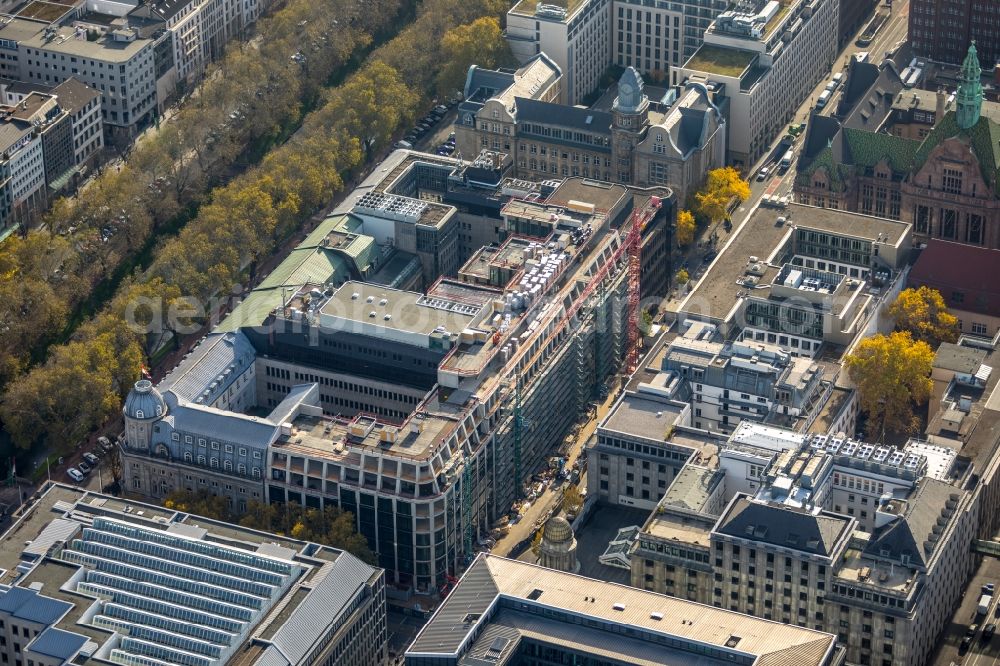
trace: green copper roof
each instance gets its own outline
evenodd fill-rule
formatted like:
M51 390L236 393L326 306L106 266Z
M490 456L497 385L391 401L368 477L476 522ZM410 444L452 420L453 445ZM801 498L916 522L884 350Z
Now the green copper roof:
M957 121L958 126L963 129L970 129L980 120L983 98L983 88L981 82L981 70L974 40L969 48L961 69L958 88L956 95Z
M979 162L982 174L987 183L991 185L1000 197L1000 125L986 117L980 117L976 124L967 130L963 130L959 127L955 112L948 112L937 124L924 140L915 157L915 168L922 166L926 161L932 150L945 140L954 137L963 138L968 141Z
M284 261L261 282L259 288L268 289L284 286L293 286L298 287L309 282L324 284L331 282L339 284L352 278L346 259L332 251L325 248L301 248L292 251Z
M232 311L213 331L218 332L231 332L236 331L243 327L251 327L260 326L274 309L280 307L282 303L282 296L281 289L259 289L253 291L238 305Z
M886 158L892 170L898 173L906 173L913 164L914 158L920 145L919 141L886 134L848 128L842 129L850 154L850 162L858 166L873 167Z

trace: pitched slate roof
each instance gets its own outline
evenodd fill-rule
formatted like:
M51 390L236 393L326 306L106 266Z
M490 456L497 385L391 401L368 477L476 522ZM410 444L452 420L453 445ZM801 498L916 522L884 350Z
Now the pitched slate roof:
M244 334L238 331L223 333L216 332L208 334L160 383L156 388L162 392L170 391L187 401L195 401L206 391L212 391L208 399L213 400L220 394L252 363L256 356L255 350ZM218 381L218 385L213 389L209 388ZM222 381L217 380L222 375Z
M956 494L956 488L945 482L929 477L924 477L920 482L915 493L908 499L904 515L875 532L866 551L884 557L884 552L888 550L888 557L898 559L907 555L912 563L924 566L929 562L938 542L929 539L951 496Z
M580 108L571 106L518 97L516 103L517 123L530 122L573 128L593 133L610 134L610 129L612 122L612 114L607 112Z
M192 404L176 404L176 399L169 391L165 396L169 406L168 414L163 420L169 423L172 428L182 425L180 431L226 442L237 442L242 445L263 449L273 442L279 434L278 426L266 419Z
M850 521L843 517L823 512L815 514L800 509L754 501L744 496L732 503L729 509L720 519L714 531L734 537L749 538L777 546L831 557L836 543L843 533L850 525Z

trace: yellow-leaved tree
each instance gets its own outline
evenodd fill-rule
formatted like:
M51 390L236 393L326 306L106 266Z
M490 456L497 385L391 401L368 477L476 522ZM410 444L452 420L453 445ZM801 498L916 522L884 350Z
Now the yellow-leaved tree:
M694 241L696 225L694 215L688 210L680 210L677 216L676 231L676 238L678 246L685 247L689 245Z
M947 311L945 302L939 291L925 286L903 290L888 309L888 315L894 319L897 330L909 332L916 340L922 340L935 347L942 342L953 342L957 340L959 333L958 319Z
M510 63L512 58L498 19L492 16L484 16L470 23L457 26L445 33L441 41L442 61L444 63L437 77L437 89L440 95L450 95L464 88L466 75L470 65L476 65L487 69Z
M713 221L719 221L727 216L730 204L735 197L741 203L750 197L750 185L735 168L727 166L715 169L708 172L705 185L695 195L698 212Z
M933 384L929 377L934 355L930 346L922 340L914 340L910 333L897 331L887 335L880 334L862 340L853 353L846 358L845 365L858 390L861 409L868 415L867 434L874 439L882 437L885 432L907 433L916 430L920 420L914 413L914 405L924 404L929 396Z

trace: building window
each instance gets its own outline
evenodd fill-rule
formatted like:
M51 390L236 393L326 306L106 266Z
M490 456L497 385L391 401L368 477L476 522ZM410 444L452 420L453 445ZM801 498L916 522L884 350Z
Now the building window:
M946 192L954 194L962 194L962 171L945 168L942 183L942 189Z
M930 208L926 206L918 205L916 209L915 220L915 231L918 233L929 233L930 219Z
M966 237L966 242L972 244L983 244L983 216L976 214L967 214Z
M988 330L986 325L982 323L978 322L971 322L971 330L972 334L984 336L988 335Z

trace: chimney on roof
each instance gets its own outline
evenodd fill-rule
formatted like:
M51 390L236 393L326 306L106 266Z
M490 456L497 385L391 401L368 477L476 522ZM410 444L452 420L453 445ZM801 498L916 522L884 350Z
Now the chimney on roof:
M940 121L944 114L945 108L946 94L943 87L938 87L936 94L936 99L935 122L936 123Z

